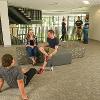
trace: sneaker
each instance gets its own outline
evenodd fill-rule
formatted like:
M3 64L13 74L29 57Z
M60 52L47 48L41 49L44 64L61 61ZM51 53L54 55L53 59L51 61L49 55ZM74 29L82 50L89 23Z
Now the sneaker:
M53 66L49 69L52 71L54 70Z
M44 71L43 67L42 69L41 67L38 71L38 74L42 74Z

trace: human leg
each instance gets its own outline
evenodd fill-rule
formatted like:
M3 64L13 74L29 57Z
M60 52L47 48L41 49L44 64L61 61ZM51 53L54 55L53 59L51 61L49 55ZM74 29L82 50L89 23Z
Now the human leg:
M88 45L88 28L86 31L86 42Z
M31 68L30 70L23 74L27 77L26 78L25 86L27 86L30 81L37 72L38 71L34 68Z
M81 36L82 30L81 28L77 28L77 32L78 40L81 40Z
M42 47L38 49L44 54L44 62L40 69L39 68L38 74L42 74L40 73L44 72L46 65L47 65L48 57L49 48L47 47L42 48L44 47Z
M46 47L40 47L39 50L46 56L48 56L48 54L45 50Z
M66 34L62 34L62 41L64 41L65 35Z
M30 68L21 68L22 73L24 73L28 72Z
M29 47L27 47L26 50L29 57L32 61L33 65L35 64L34 53L33 48Z
M33 56L32 55L32 48L30 47L26 47L26 50L29 57Z
M88 29L83 29L84 36L83 37L83 43L88 44Z
M38 47L34 46L36 47L32 48L32 57L31 58L33 62L33 66L36 62L37 57Z
M43 64L38 72L40 75L43 71L44 72L46 66L48 62L48 60L52 58L49 58L49 54L50 54L55 50L49 47L45 47L45 49L44 49L47 54L48 52L48 56L44 55L44 59L45 57L44 62Z
M46 57L45 58L44 63L42 67L45 68L46 65L49 59L51 59L51 57L49 57L49 55L53 52L54 52L54 49L53 48L47 47L46 49L45 47L45 50L48 54L48 56L44 56Z

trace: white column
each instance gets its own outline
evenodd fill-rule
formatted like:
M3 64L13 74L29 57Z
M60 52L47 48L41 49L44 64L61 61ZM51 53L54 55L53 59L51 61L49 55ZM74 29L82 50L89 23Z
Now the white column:
M7 1L0 1L0 9L1 23L2 28L3 38L4 46L11 46L11 39L10 34L9 23L8 12L8 8Z

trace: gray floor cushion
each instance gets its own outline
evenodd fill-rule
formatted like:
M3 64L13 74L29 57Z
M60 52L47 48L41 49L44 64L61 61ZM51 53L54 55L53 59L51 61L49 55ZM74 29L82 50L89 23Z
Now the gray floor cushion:
M52 57L53 58L49 60L47 66L58 66L62 65L71 64L72 60L72 53L64 51L65 52L59 52L55 55Z
M59 49L56 55L54 55L52 59L49 60L47 66L55 66L67 64L71 63L72 59L72 55L69 51L62 49L64 50L60 49ZM26 49L25 47L17 47L16 49L17 57L17 61L19 65L23 65L30 64L32 63L31 58L30 60L27 54ZM43 57L42 55L41 57ZM42 61L42 63L43 63L43 62Z

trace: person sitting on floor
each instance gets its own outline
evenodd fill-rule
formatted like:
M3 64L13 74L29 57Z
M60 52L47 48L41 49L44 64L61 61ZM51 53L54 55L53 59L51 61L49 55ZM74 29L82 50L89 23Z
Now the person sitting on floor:
M0 92L3 86L4 82L4 80L5 80L9 86L9 87L14 88L19 88L21 95L22 99L24 100L28 100L28 97L25 90L24 86L27 86L30 81L32 78L37 72L38 71L34 68L31 68L27 70L26 68L21 69L20 67L15 66L15 61L13 57L11 57L13 56L9 54L5 54L5 56L4 54L1 60L2 60L2 66L0 68Z
M45 44L42 46L40 46L39 50L43 53L45 57L43 66L40 68L39 73L40 74L44 71L45 67L47 64L48 60L52 58L52 56L53 56L57 53L58 49L58 47L59 41L57 37L55 37L55 34L53 30L49 30L48 32L47 43L49 44Z
M33 65L36 63L37 55L37 42L35 34L34 34L32 29L30 29L29 28L28 33L26 36L27 41L26 46L26 50L28 54L28 56L32 59Z

